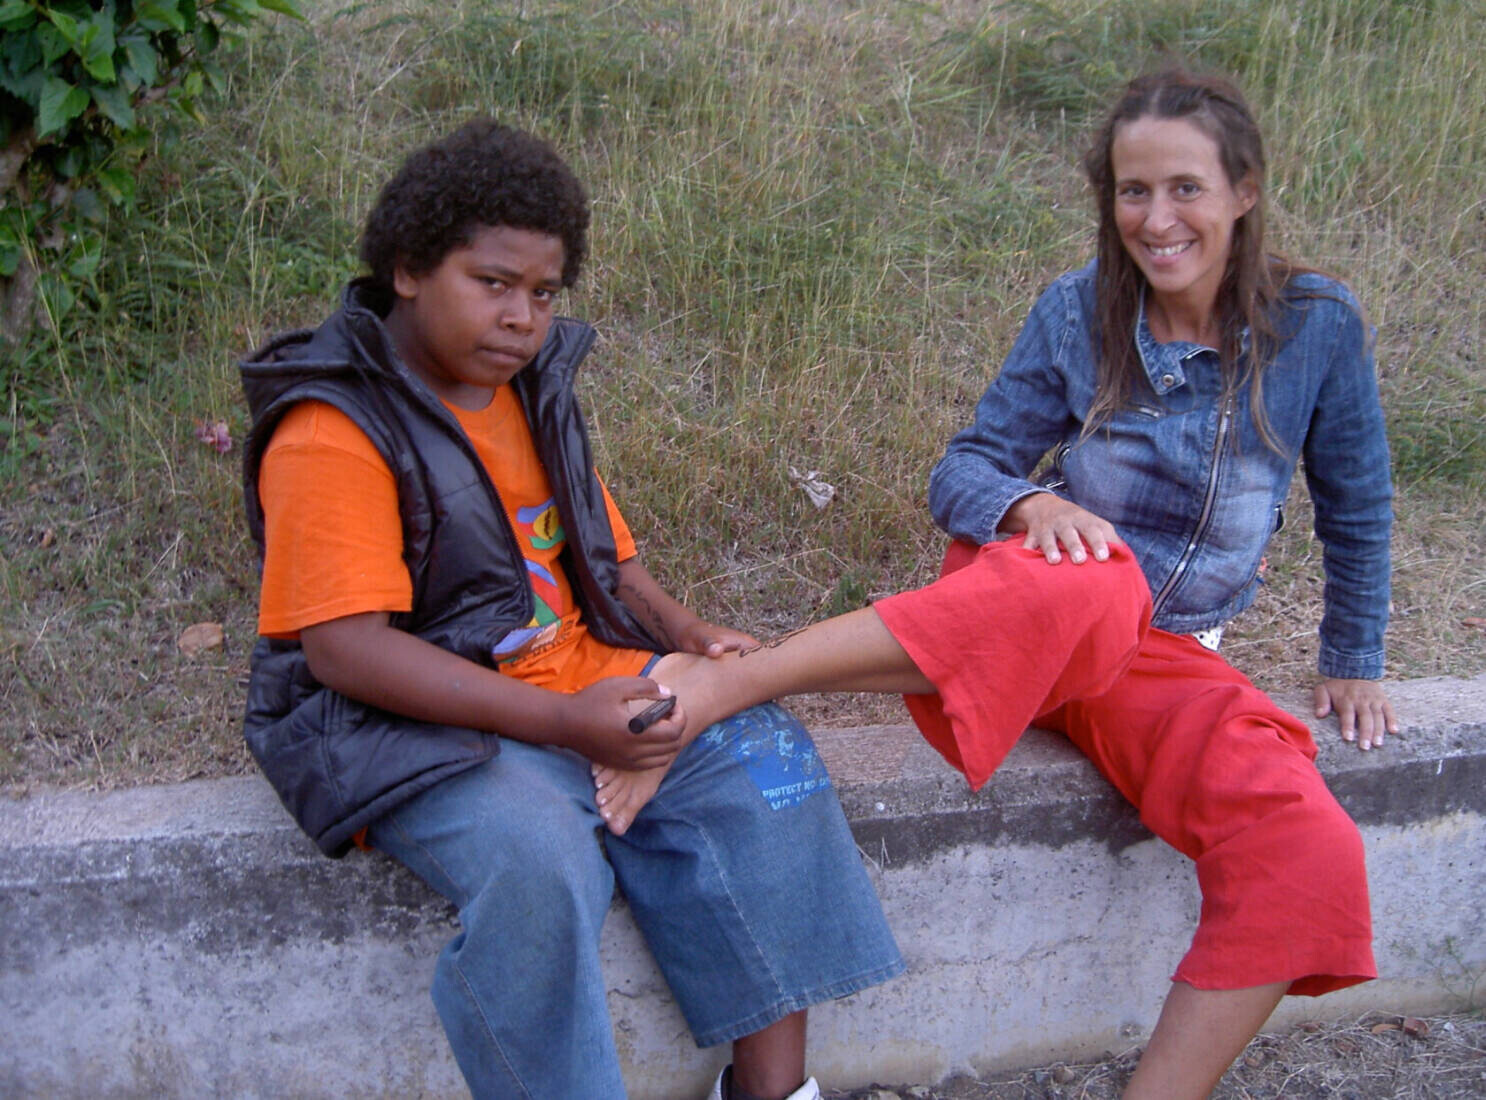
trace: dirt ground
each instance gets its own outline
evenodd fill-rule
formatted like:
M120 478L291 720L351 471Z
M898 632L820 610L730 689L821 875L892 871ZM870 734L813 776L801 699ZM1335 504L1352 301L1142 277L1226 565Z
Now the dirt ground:
M1479 1012L1449 1016L1416 1018L1372 1014L1350 1022L1301 1024L1283 1033L1257 1036L1212 1094L1214 1100L1476 1100L1486 1097L1486 1014ZM937 1086L915 1085L878 1086L847 1092L826 1092L830 1100L1116 1100L1140 1054L1137 1047L1096 1062L1051 1065L979 1078L957 1077Z

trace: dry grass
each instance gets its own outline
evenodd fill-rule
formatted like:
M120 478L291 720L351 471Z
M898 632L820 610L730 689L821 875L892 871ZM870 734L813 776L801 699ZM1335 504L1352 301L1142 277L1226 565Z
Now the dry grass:
M1486 17L1469 1L1271 0L1058 0L1050 4L665 4L557 0L539 7L377 0L350 9L321 4L309 25L250 40L235 55L210 129L148 161L138 213L111 226L103 266L68 325L0 380L0 785L120 785L246 770L237 723L257 583L240 516L237 460L194 442L196 420L225 418L238 438L246 426L232 361L271 332L320 319L353 269L356 225L379 185L406 148L482 111L540 130L568 153L595 197L593 264L565 309L596 322L604 338L581 381L603 467L654 571L704 614L767 636L934 576L941 546L923 507L926 474L998 365L1040 285L1088 254L1090 217L1074 165L1089 114L1119 80L1169 49L1237 72L1260 106L1271 137L1275 236L1287 251L1346 276L1379 326L1379 364L1400 492L1390 675L1473 674L1486 668L1486 633L1463 624L1486 615L1486 569L1476 548L1486 524L1486 302L1472 290L1485 279L1486 76L1472 51ZM1232 659L1267 687L1291 687L1312 669L1321 577L1301 497L1270 554L1270 587L1229 636ZM800 702L811 722L901 721L895 701L832 698ZM181 630L198 620L224 623L227 647L190 659L175 649ZM840 496L820 513L789 480L788 468L820 470Z
M1255 1038L1211 1094L1214 1100L1475 1100L1486 1093L1486 1019L1477 1013L1423 1019L1371 1014L1356 1020L1334 1023L1307 1023L1280 1033ZM827 1095L838 1100L1117 1100L1139 1057L1138 1048L1086 1063L1058 1063L1014 1073L955 1078L936 1086L877 1087Z

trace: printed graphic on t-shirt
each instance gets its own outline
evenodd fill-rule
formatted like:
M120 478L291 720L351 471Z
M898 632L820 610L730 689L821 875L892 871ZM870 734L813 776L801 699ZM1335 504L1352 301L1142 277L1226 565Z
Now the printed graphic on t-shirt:
M550 498L541 505L519 508L516 513L516 529L518 538L523 544L527 570L531 580L537 608L533 624L543 624L556 620L562 614L562 597L557 580L550 568L542 560L535 560L529 551L533 549L548 552L543 555L547 563L554 560L566 538L554 498Z
M832 786L829 775L813 743L794 719L780 706L772 702L756 706L708 728L701 736L710 746L727 748L743 767L772 809L779 810L797 805L812 795Z
M563 593L551 568L565 541L565 534L554 498L549 498L540 505L521 507L516 510L514 527L523 555L534 598L534 615L526 626L510 631L492 649L492 655L500 662L508 662L554 641L559 631L561 617L565 611Z

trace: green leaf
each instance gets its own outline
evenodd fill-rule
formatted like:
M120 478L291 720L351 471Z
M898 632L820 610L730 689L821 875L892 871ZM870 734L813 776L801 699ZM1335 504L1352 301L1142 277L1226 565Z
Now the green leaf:
M55 273L43 271L38 281L38 286L45 306L54 321L59 320L69 312L75 303L75 294L65 281Z
M27 0L0 0L0 29L8 31L18 31L33 25L39 15Z
M222 66L213 60L208 59L202 62L201 68L214 92L220 94L225 92L227 85L227 78Z
M217 0L212 9L213 13L230 22L244 26L251 24L260 13L260 9L257 0Z
M37 38L37 32L29 34L10 34L0 39L0 69L8 68L13 73L19 75L34 69L42 63L42 50Z
M207 54L216 49L220 39L220 32L217 26L212 20L203 18L199 23L195 32L198 54Z
M136 189L136 180L131 166L118 160L114 160L98 171L97 176L98 183L106 198L115 205L127 205L133 202Z
M47 17L66 42L69 48L76 47L80 36L80 30L78 21L64 12L56 10L46 10Z
M41 48L44 66L50 68L54 62L68 53L72 47L70 42L55 25L49 23L40 25L35 32L36 39Z
M115 41L112 17L106 12L99 12L92 21L84 27L77 46L77 51L87 72L97 80L112 84L117 80L113 58Z
M39 105L41 93L46 77L45 71L40 68L35 68L18 77L9 77L4 70L0 68L0 87L33 108Z
M130 35L120 39L120 44L124 50L128 65L146 85L154 85L158 77L158 54L146 35Z
M92 99L98 105L100 112L121 130L129 130L135 125L135 113L127 92L116 85L112 86L96 85L91 90Z
M67 272L72 277L81 280L91 279L96 272L102 255L101 241L97 238L85 236L67 257Z
M301 21L306 19L300 7L291 0L259 0L261 7L267 10L292 17Z
M180 12L177 0L146 0L135 8L136 23L147 30L154 31L173 30L179 34L185 31L185 20Z
M49 77L43 86L38 116L37 131L38 138L61 131L65 126L85 110L90 101L88 92L56 77Z
M139 126L116 135L113 145L115 153L137 159L147 154L152 146L152 133L150 129Z

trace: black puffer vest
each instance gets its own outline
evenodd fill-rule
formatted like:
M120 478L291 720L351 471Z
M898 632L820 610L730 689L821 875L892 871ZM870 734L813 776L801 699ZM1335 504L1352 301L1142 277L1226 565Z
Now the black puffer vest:
M391 625L489 667L491 647L510 630L530 622L535 608L519 545L486 471L455 418L397 356L380 318L391 304L364 280L349 285L341 309L320 327L280 337L253 355L240 368L253 422L244 450L244 489L248 523L262 558L265 534L257 480L264 450L283 414L297 402L313 399L334 404L360 427L380 452L397 482L406 563L413 582L413 611L392 616ZM253 651L245 724L246 743L288 810L327 855L343 855L354 833L405 799L496 754L498 737L477 731L416 721L346 698L315 681L298 643L261 638ZM659 650L660 646L618 600L614 538L571 382L594 339L592 329L578 321L557 319L536 359L513 380L553 491L568 542L562 559L587 628L600 640L619 647Z

